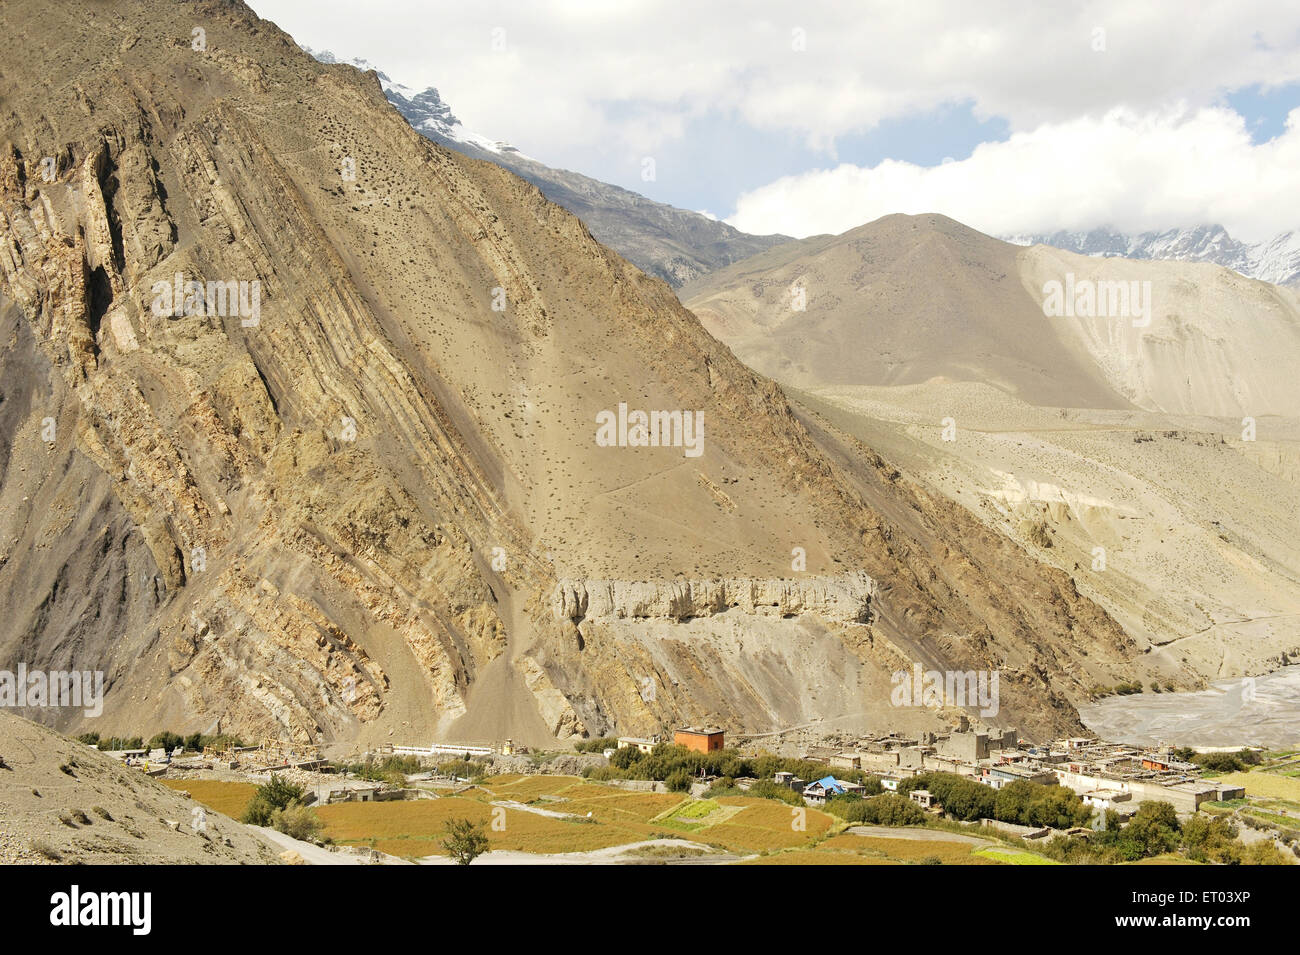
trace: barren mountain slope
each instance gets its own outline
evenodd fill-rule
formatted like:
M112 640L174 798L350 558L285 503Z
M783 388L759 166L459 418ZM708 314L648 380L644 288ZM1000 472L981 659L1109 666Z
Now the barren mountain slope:
M821 236L779 246L684 286L680 296L708 328L760 372L797 387L863 384L917 384L934 379L987 380L1036 402L1120 408L1124 403L1092 365L1044 321L1040 305L1024 293L1017 265L1018 248L983 235L945 217L892 215L838 236Z
M683 286L679 295L709 329L757 370L798 388L918 384L933 380L982 381L1041 406L1112 409L1136 406L1147 410L1210 415L1290 414L1300 405L1300 381L1277 356L1300 354L1300 300L1294 291L1260 283L1210 264L1099 259L1041 246L1026 249L988 237L941 215L891 215L840 235L809 238L761 253ZM1045 315L1046 287L1052 281L1064 290L1098 289L1103 281L1139 285L1127 316L1106 315L1110 294L1093 296L1093 313ZM1135 314L1139 302L1152 304L1149 316Z
M1113 282L1150 288L1151 317L1119 319L1080 315L1043 318L1082 351L1120 393L1140 408L1168 413L1225 416L1295 415L1300 407L1300 378L1293 371L1300 352L1300 296L1293 290L1250 279L1222 267L1206 263L1099 259L1039 245L1019 252L1018 260L1027 298L1041 303L1043 286L1053 281L1063 284L1070 275L1075 286ZM1079 399L1072 406L1097 407Z
M1043 247L1017 250L937 216L891 217L833 239L807 240L802 258L772 250L686 289L688 304L747 361L774 371L800 403L884 454L931 491L960 503L986 526L1019 540L1036 558L1064 569L1156 659L1212 679L1260 673L1300 655L1300 521L1300 420L1297 416L1300 312L1293 293L1209 265L1088 258ZM1043 315L1042 288L1069 275L1074 283L1151 282L1153 306L1149 323L1135 328L1133 317ZM807 313L780 312L776 293L800 275L809 276ZM918 335L908 312L881 298L886 286L899 301L935 303L927 336ZM1081 367L1133 403L1121 408L1082 385ZM821 342L862 343L838 360ZM906 236L889 257L876 252L879 235L895 241ZM883 356L905 359L911 378L882 365ZM992 260L1010 271L989 277ZM1015 328L1015 348L1007 343L1005 327Z
M212 812L198 811L195 803L118 760L5 711L0 713L0 834L0 863L130 864L277 864L280 850L247 827Z
M819 717L880 718L889 712L889 674L915 660L964 669L1005 668L1000 720L1043 734L1072 725L1086 686L1132 673L1134 646L1069 580L946 505L889 478L889 466L838 436L819 448L776 386L745 368L679 304L670 290L597 244L578 220L502 169L440 149L412 131L369 76L316 62L239 3L175 5L9 3L0 11L4 155L0 159L0 302L7 320L5 422L13 427L0 493L4 548L0 664L106 670L104 733L166 727L344 740L512 737L533 744L609 729L650 731L683 720L720 720L733 729L767 729ZM595 440L598 413L629 409L699 412L704 427L699 457L682 447L605 447ZM213 283L249 283L242 312ZM33 713L71 725L76 713Z

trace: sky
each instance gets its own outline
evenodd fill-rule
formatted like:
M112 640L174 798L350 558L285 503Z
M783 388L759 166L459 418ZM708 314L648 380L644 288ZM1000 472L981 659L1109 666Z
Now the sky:
M571 169L677 206L714 215L749 233L803 236L844 231L886 214L940 212L990 234L1011 235L1111 227L1128 233L1220 223L1235 237L1253 243L1300 226L1300 4L1294 0L1213 2L908 2L584 0L442 2L438 0L250 0L251 7L309 48L367 60L395 81L418 90L433 85L466 128L512 145L549 165Z

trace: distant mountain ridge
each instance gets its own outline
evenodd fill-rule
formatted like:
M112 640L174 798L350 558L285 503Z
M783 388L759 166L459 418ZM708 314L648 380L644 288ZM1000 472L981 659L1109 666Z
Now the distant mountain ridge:
M1279 285L1300 286L1300 230L1283 233L1266 242L1248 244L1235 239L1220 225L1203 225L1198 227L1147 232L1136 235L1129 235L1107 228L1073 232L1063 230L1052 233L1024 234L1004 237L1005 241L1024 246L1040 244L1090 256L1111 257L1116 256L1141 260L1170 260L1208 262L1221 265L1248 277Z
M508 144L465 128L434 87L417 92L396 82L364 59L343 60L328 51L304 50L323 63L346 63L363 70L374 70L387 98L416 131L439 144L469 156L497 163L539 188L547 198L578 216L596 239L614 249L638 267L677 288L694 279L791 239L785 235L754 236L704 215L657 202L639 194L575 172L550 167Z

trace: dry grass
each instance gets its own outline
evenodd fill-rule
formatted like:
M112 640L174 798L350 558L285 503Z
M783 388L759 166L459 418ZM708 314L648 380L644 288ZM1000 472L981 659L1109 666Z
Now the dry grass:
M523 802L528 802L544 795L554 795L573 787L581 780L576 777L550 776L541 775L531 776L514 775L491 777L483 781L483 787L493 792L500 798L514 799Z
M737 864L746 865L889 865L900 864L890 860L858 855L854 853L805 849L797 849L745 860Z
M163 780L159 781L172 790L189 792L194 800L207 808L235 819L239 820L258 787L249 783L229 781L192 779Z
M793 825L797 818L788 804L752 797L722 797L718 801L725 806L741 807L741 812L721 823L701 830L696 837L737 850L754 851L765 849L792 848L804 845L825 833L832 826L832 819L828 815L813 809L804 810L804 830L795 829Z
M388 853L409 858L445 853L440 843L445 835L448 821L454 818L465 818L485 824L492 848L545 854L600 849L641 840L647 836L646 827L639 829L617 825L570 821L513 809L504 809L504 830L492 830L495 807L479 800L461 797L447 797L442 799L376 803L346 803L320 807L318 812L325 825L324 835L340 843L367 845Z
M862 836L846 833L842 833L825 841L821 847L833 851L851 851L901 862L917 862L929 858L936 858L943 864L997 864L995 859L973 855L971 851L979 847L968 843Z
M567 802L553 804L555 809L583 814L590 811L599 822L621 824L646 823L681 801L681 797L674 794L639 793L611 790L601 793L587 791L580 797L569 797Z
M492 848L547 854L596 850L643 840L665 831L665 824L651 821L676 806L692 804L679 795L627 791L570 778L525 777L487 780L486 787L497 798L522 801L542 795L557 795L560 801L536 801L537 807L576 815L579 819L560 819L518 809L499 809L488 802L488 791L430 800L376 803L345 803L320 807L318 813L325 824L324 835L342 843L366 845L405 858L444 853L440 844L450 818L466 818L487 824ZM794 830L791 806L754 797L724 797L715 816L725 820L711 825L705 820L688 820L701 827L693 839L739 853L807 846L830 829L832 818L815 810L806 810L806 830ZM504 831L490 829L494 811L504 812ZM718 816L724 810L730 818Z
M1285 777L1266 772L1235 772L1218 777L1217 781L1244 786L1247 796L1264 797L1294 801L1300 801L1300 778Z

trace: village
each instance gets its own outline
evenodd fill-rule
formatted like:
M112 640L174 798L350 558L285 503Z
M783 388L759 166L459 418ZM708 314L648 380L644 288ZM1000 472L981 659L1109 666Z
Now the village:
M852 732L812 722L775 733L747 734L714 724L663 727L657 733L583 739L567 747L541 750L516 741L395 740L361 750L304 742L161 732L149 739L86 735L78 741L183 797L197 826L213 811L250 828L295 864L447 864L449 834L457 824L479 828L490 864L662 863L667 864L908 864L940 858L943 864L1109 864L1147 860L1288 864L1300 856L1300 811L1289 775L1300 767L1300 751L1212 751L1136 746L1079 735L1043 742L962 720L946 732Z
M811 781L783 771L772 780L801 794L808 805L820 805L837 795L862 795L866 788L862 783L836 778L835 769L853 769L879 778L883 790L895 792L902 780L926 773L941 772L968 777L995 790L1018 780L1044 785L1061 785L1078 794L1086 805L1128 816L1144 801L1168 801L1178 813L1193 813L1204 803L1244 798L1243 787L1204 779L1197 764L1176 759L1171 746L1156 752L1088 737L1063 738L1040 746L1019 740L1014 729L996 733L972 731L964 727L947 734L926 733L911 737L895 734L859 738L855 746L811 746L799 755L806 761L826 765L828 775ZM725 737L721 729L686 728L675 732L673 742L700 753L724 749ZM662 741L658 738L620 737L617 744L648 752ZM909 797L926 809L932 808L929 792L912 789ZM737 789L746 789L757 780L736 779Z
M963 776L995 790L1017 781L1066 787L1099 812L1114 811L1122 818L1131 816L1144 801L1167 802L1180 814L1194 813L1205 803L1244 799L1243 786L1205 778L1197 764L1176 758L1172 747L1153 750L1086 737L1069 737L1038 745L1021 740L1014 729L999 732L973 731L964 723L949 733L891 734L837 740L842 745L810 745L797 754L802 762L826 767L825 776L806 779L790 771L777 771L769 781L800 795L807 806L820 806L838 796L864 796L869 788L861 779L875 777L884 792L898 792L901 781L931 772ZM205 747L202 752L143 748L109 751L110 755L151 776L172 778L213 774L258 777L278 773L306 784L313 802L433 798L426 788L396 786L358 777L324 758L320 745L265 739L255 746ZM412 776L420 781L467 782L469 777L436 770L455 760L518 768L522 757L534 756L527 764L532 772L573 771L571 760L556 766L507 739L494 746L442 743L426 745L386 745L362 755L362 761L410 756L431 770ZM599 752L606 762L624 747L646 754L669 742L694 753L717 753L727 748L726 732L719 727L689 727L675 729L670 740L665 736L621 736ZM941 811L928 790L912 788L906 795L924 810ZM719 777L704 772L690 781L693 795L706 791ZM617 783L636 782L649 791L667 791L663 780L607 781ZM760 781L752 776L733 779L736 790L747 791ZM739 751L760 752L741 737ZM853 770L853 780L835 775L842 770Z

